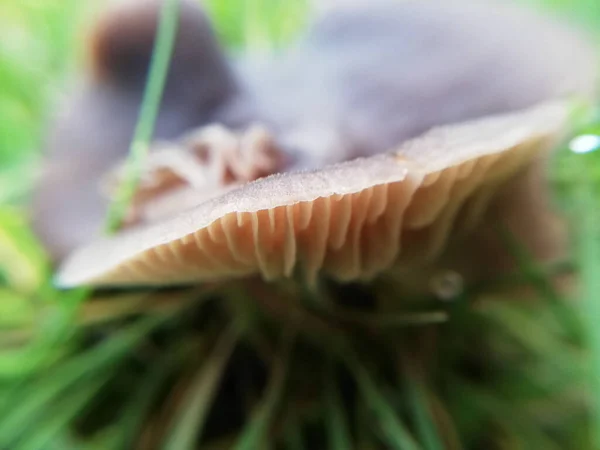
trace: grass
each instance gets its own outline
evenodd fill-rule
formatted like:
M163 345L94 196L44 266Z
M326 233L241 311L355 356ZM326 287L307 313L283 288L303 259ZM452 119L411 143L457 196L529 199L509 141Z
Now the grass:
M600 302L600 218L596 209L600 196L600 152L577 156L565 150L558 155L553 173L558 200L572 220L578 250L569 265L577 268L582 280L581 299L562 299L548 281L558 268L538 268L514 247L523 269L510 283L532 285L540 298L523 301L486 288L472 288L449 303L425 302L417 311L410 305L392 315L373 311L349 311L337 316L293 300L310 295L295 283L271 285L267 292L256 286L216 286L209 289L116 293L88 298L85 292L57 293L49 284L50 269L42 250L28 230L23 206L52 98L74 68L73 23L81 23L86 14L79 1L11 1L0 3L0 174L0 448L20 449L149 448L150 444L169 449L206 448L348 448L351 441L360 449L396 448L406 450L473 449L558 449L591 450L600 448ZM233 48L269 50L286 41L298 30L306 4L300 0L212 0L208 4L222 38ZM160 73L167 59L169 31L166 26L153 80L133 147L137 158L143 157L160 95ZM554 8L574 10L600 25L597 3L546 1ZM339 305L347 293L323 284L321 293ZM366 295L367 306L395 295L383 290ZM581 133L598 133L600 129L592 123Z
M114 232L122 226L126 211L136 191L140 176L140 168L147 157L160 106L165 81L167 77L171 53L172 53L176 37L179 9L179 2L175 0L166 0L163 7L151 63L146 90L140 110L140 114L134 134L130 149L125 180L116 196L115 200L108 212L107 227L109 232Z

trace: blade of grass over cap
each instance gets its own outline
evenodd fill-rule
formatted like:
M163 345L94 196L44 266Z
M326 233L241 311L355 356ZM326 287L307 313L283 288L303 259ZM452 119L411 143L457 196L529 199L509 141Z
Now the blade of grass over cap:
M139 117L130 149L127 163L125 180L117 192L116 199L109 209L106 227L109 233L116 231L120 226L139 182L141 166L148 153L150 141L152 137L161 101L177 30L179 6L179 0L164 0L159 21L158 31L154 46L148 79L142 103Z

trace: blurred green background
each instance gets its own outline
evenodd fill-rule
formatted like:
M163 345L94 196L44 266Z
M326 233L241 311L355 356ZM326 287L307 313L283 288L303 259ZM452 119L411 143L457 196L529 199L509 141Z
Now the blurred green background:
M26 226L26 198L38 167L45 122L57 98L75 77L83 58L81 32L103 1L57 0L0 0L0 449L20 438L18 449L81 448L81 444L71 438L65 427L78 417L125 358L149 332L169 320L170 310L159 300L137 295L120 296L118 305L111 299L97 299L82 309L83 292L57 293L49 282L50 268L42 250ZM523 260L523 275L539 287L543 309L513 302L498 302L488 309L463 316L459 325L467 338L464 348L457 344L447 351L464 351L470 339L486 339L497 352L496 360L485 362L498 368L498 376L483 389L450 376L443 399L462 436L477 435L482 416L497 416L500 437L490 448L535 449L569 448L587 450L600 448L600 348L600 265L599 201L600 157L596 154L576 156L565 150L558 154L552 175L558 198L574 221L575 258L565 263L582 273L581 299L557 300L542 271ZM301 29L308 6L305 0L209 0L207 4L223 41L233 50L269 50L290 40ZM364 376L362 385L376 416L387 424L390 448L437 449L446 430L434 430L420 411L419 399L412 399L421 446L407 447L404 430L385 400L399 393L393 390L379 392ZM521 0L574 19L600 36L600 3L596 0ZM121 423L108 427L89 444L98 448L122 448L140 422L144 406L137 396ZM345 432L339 399L333 398L324 414L331 418L331 448L345 448ZM181 412L181 425L171 436L171 449L184 448L185 436L192 434L193 412ZM262 422L252 421L239 448L251 448ZM88 346L88 326L105 338L103 346ZM410 379L403 386L432 392ZM597 133L600 128L592 123L581 132ZM583 403L585 414L572 405ZM212 364L219 364L212 355L206 358ZM130 316L143 317L131 325Z

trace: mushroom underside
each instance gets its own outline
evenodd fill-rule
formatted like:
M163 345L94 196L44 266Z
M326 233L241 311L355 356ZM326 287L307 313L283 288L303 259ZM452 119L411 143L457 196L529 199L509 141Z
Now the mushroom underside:
M462 124L437 128L416 139L407 142L394 152L351 161L310 172L284 173L257 180L186 210L165 221L125 231L116 236L99 240L77 251L66 261L56 279L60 286L177 285L260 274L268 280L289 276L299 269L312 282L321 271L341 281L372 278L393 265L404 266L435 259L450 239L477 227L499 189L542 154L556 145L567 131L569 106L562 102L552 102L516 113L490 117Z

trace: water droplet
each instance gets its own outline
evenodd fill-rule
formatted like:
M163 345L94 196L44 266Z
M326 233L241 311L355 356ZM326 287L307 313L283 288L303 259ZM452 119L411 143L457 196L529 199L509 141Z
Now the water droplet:
M442 301L451 301L458 297L463 292L464 286L464 279L459 273L449 270L438 272L430 281L430 287L433 293Z
M572 152L579 154L583 154L595 151L600 149L600 136L593 134L586 134L575 137L569 144L569 147Z

